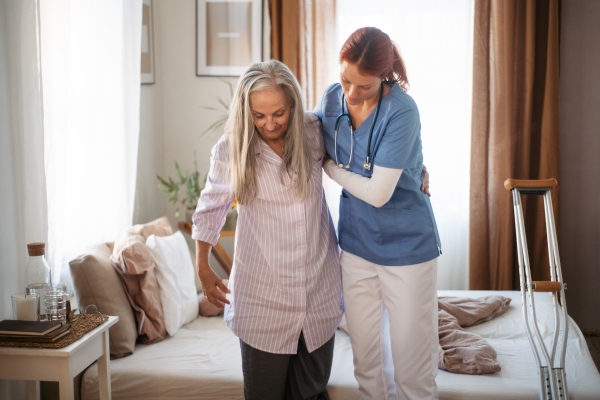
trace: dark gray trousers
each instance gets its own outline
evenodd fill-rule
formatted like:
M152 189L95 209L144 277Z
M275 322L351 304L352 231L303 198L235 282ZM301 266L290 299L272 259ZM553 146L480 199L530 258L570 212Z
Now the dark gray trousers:
M326 388L331 370L335 335L322 346L311 353L307 349L302 332L299 339L297 354L276 354L262 351L254 348L244 342L240 339L244 380L244 394L246 400L330 400Z

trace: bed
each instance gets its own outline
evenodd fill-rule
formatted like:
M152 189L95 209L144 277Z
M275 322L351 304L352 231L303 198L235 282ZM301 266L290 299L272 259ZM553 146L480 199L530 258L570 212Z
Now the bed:
M138 344L132 356L111 361L110 367L113 399L193 399L218 400L243 399L243 387L239 341L226 326L222 317L204 317L200 316L179 330L175 335L157 344L147 345ZM496 319L467 329L485 338L497 352L502 371L487 375L461 375L439 370L437 380L440 400L452 400L539 399L539 389L534 358L523 325L520 291L439 291L439 296L480 297L492 294L509 297L513 300L508 311ZM600 375L594 364L582 333L573 320L569 317L569 337L567 350L566 369L570 400L583 400L600 399ZM333 366L328 388L332 400L358 400L357 382L354 378L351 346L348 335L338 330L336 334ZM553 311L550 293L536 293L535 298L541 333L546 339L551 336L553 323ZM82 380L81 395L84 400L99 399L97 365L92 365L86 372Z

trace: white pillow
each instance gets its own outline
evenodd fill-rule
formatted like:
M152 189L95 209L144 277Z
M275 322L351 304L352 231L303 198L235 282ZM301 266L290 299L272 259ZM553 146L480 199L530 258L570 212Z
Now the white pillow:
M155 268L159 289L166 329L169 335L173 336L181 326L195 319L199 312L199 307L194 280L194 269L186 240L179 230L175 234L165 237L149 236L146 241L146 245L149 249L156 264Z

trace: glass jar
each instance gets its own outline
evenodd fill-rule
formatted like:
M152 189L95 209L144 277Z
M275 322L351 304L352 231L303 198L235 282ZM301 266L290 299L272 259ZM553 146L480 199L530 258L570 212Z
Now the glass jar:
M26 246L28 247L29 259L25 271L25 285L34 284L40 284L51 283L51 273L50 268L45 258L45 243L30 243Z
M45 243L29 243L27 246L29 255L29 259L25 271L25 275L26 293L31 294L35 293L39 294L40 303L38 306L40 320L46 320L46 314L43 302L44 302L45 285L51 283L51 273L50 268L45 258Z
M58 321L65 322L67 315L67 305L68 297L66 293L62 291L47 291L45 294L45 308L46 316L48 321Z

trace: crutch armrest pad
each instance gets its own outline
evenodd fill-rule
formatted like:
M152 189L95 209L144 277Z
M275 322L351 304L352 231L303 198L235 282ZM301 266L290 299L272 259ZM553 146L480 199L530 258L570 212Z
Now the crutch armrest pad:
M535 281L533 282L532 283L532 290L535 292L559 292L561 289L561 284L560 282L548 281Z
M508 179L504 182L504 186L506 190L511 190L516 187L525 188L544 188L548 187L553 188L557 185L556 179L552 178L551 179L537 180L528 180Z

